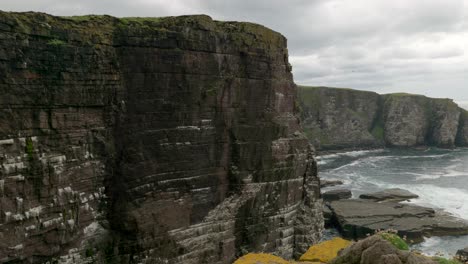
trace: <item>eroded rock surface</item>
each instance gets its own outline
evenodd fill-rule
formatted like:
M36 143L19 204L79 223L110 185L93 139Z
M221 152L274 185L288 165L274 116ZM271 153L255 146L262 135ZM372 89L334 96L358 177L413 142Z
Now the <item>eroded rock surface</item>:
M303 87L299 86L299 99L302 110L303 123L305 132L317 149L327 150L332 149L348 149L366 147L374 147L383 146L383 141L376 140L372 133L374 122L378 117L379 111L380 98L378 94L373 92L359 92L349 89L336 89L324 87Z
M390 189L386 189L382 191L371 193L361 194L358 198L364 199L368 199L378 201L403 201L416 198L420 197L418 195L406 190L398 188L394 188Z
M344 199L348 199L352 197L352 193L350 190L346 189L335 189L337 190L332 190L324 192L322 195L324 201L327 202L339 200Z
M83 257L105 257L113 263L232 263L235 257L249 251L273 252L284 257L301 254L319 238L323 220L316 166L307 138L302 134L295 107L296 93L287 56L286 39L277 33L256 24L214 21L206 16L173 17L158 19L121 19L105 16L62 18L36 13L0 13L0 138L1 159L0 190L0 262L8 261L40 263L73 250ZM94 244L87 242L89 236L105 234L110 242ZM103 228L110 232L94 232Z
M369 234L373 234L377 230L397 230L400 236L405 236L414 242L418 242L423 241L423 237L451 235L461 235L468 234L468 221L443 213L434 211L433 209L414 205L395 203L397 202L385 202L379 203L369 200L351 199L331 202L329 205L332 211L333 222L338 225L341 233L347 238L356 239L362 238Z

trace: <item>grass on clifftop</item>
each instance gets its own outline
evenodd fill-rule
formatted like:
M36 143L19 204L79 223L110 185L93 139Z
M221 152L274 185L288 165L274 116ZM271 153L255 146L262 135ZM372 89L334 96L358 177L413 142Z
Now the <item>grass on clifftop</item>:
M317 89L315 90L324 89L332 90L345 91L359 92L370 93L375 93L371 91L370 91L354 89L350 88L329 87L325 86L310 86L298 85L296 86L300 89L306 90L310 90Z
M398 97L414 96L422 97L426 97L423 95L416 94L406 93L401 92L399 93L395 93L383 94L387 96Z

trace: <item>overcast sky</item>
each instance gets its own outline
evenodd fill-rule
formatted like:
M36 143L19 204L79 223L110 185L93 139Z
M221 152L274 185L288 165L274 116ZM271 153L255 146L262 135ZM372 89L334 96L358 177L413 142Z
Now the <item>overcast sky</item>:
M40 11L58 15L108 14L115 16L167 16L189 14L207 14L218 20L232 20L256 22L280 32L288 38L289 52L296 83L300 84L355 88L376 91L380 93L397 92L419 93L434 97L450 97L468 104L468 0L229 0L33 0L0 0L0 9L7 11Z

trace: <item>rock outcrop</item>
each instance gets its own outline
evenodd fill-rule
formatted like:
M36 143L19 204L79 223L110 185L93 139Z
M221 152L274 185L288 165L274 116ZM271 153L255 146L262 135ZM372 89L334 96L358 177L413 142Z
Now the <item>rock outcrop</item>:
M402 204L395 202L377 202L370 200L350 199L330 202L328 205L331 210L331 220L337 227L343 236L350 239L360 239L379 230L396 230L400 236L405 236L414 242L422 242L424 237L458 235L464 235L468 234L468 221L454 217L443 212L437 212L430 208L407 204Z
M466 247L466 248L458 250L456 254L456 257L461 261L463 262L461 263L467 263L468 261L468 247Z
M385 190L372 193L368 193L362 194L358 198L364 199L368 199L378 201L403 201L416 198L420 197L418 195L406 190L398 188L393 188L389 189L385 189Z
M337 200L348 199L352 197L352 192L348 189L334 189L336 190L332 190L324 192L322 195L324 202L336 201Z
M399 249L383 238L379 235L375 235L362 240L346 248L339 253L337 258L328 263L332 264L435 264L439 263L436 260L407 251Z
M343 185L345 183L341 180L330 180L320 179L320 187L323 188L331 187L339 185Z
M159 18L117 18L102 16L60 18L38 13L0 13L0 147L1 151L0 198L0 262L42 263L54 257L75 252L73 258L104 259L111 263L232 263L236 256L252 251L272 252L284 257L299 255L319 239L323 223L318 177L312 151L300 127L295 104L296 92L287 55L286 38L275 32L256 24L213 21L209 16L194 16Z
M336 88L299 86L299 96L305 131L316 148L322 150L330 150L384 147L382 146L405 147L432 146L451 148L451 147L468 145L468 115L466 110L460 108L451 99L436 99L419 95L405 94L390 94L382 95L372 92Z

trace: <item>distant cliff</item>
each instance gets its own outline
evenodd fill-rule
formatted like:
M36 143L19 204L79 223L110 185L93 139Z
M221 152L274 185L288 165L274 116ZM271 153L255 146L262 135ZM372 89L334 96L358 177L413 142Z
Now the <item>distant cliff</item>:
M316 165L307 139L302 132L295 103L297 95L289 64L285 37L256 24L213 21L209 16L193 16L158 18L117 18L106 16L95 16L60 18L38 13L0 13L0 262L25 263L43 263L60 257L73 263L231 263L238 256L250 251L272 252L287 257L302 253L320 237L323 221Z
M390 94L382 95L372 92L336 88L299 86L299 100L302 111L303 125L308 136L317 149L324 150L331 150L381 147L386 146L401 147L435 146L448 148L468 145L468 112L460 108L451 99L436 99L419 95L405 94Z

